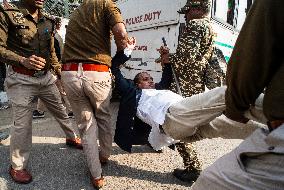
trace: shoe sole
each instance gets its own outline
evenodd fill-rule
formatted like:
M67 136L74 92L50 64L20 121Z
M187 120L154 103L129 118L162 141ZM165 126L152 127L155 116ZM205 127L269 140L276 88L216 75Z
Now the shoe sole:
M11 175L11 177L15 183L20 184L28 184L32 182L34 180L31 180L27 182L22 182L15 180Z
M33 116L33 119L44 118L46 116Z
M182 179L174 175L174 177L180 181L185 182L191 184L192 184L197 180L188 180Z
M199 176L196 177L196 179L185 179L176 174L173 173L173 176L177 179L184 182L190 183L194 183L197 179Z
M10 172L9 173L9 174L12 179L15 183L22 184L28 184L32 182L33 181L32 177L31 180L25 182L21 181L19 181L13 178Z
M75 145L69 144L66 143L67 146L71 148L82 150L83 150L83 147L79 147Z

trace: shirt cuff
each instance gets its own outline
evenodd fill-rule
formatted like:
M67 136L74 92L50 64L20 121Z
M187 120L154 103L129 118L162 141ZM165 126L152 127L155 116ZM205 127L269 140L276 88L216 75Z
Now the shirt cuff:
M124 50L124 54L128 57L130 57L131 53L132 53L132 49L126 47Z

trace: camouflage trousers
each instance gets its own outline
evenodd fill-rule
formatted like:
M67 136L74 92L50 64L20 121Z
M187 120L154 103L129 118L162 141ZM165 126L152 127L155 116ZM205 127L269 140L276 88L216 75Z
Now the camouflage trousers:
M181 142L176 144L175 144L178 151L183 160L184 165L185 169L189 171L193 169L201 170L201 164L198 159L197 153L193 144L191 143L187 143Z

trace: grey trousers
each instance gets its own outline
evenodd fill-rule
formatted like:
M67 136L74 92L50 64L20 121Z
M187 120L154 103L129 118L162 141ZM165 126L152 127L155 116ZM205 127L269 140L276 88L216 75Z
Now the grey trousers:
M270 133L268 130L262 129L258 129L240 144L237 148L220 158L210 166L203 171L191 189L194 190L264 190L284 190L284 123L283 125Z

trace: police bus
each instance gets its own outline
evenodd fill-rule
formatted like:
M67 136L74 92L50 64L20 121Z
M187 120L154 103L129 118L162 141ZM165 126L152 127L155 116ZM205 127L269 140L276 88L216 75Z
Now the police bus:
M177 11L186 4L186 0L118 0L116 2L121 11L126 24L127 30L130 36L135 36L137 39L137 44L132 54L132 57L121 70L127 78L133 79L138 72L145 71L150 72L156 82L160 80L161 76L161 65L155 62L159 57L159 53L155 50L163 44L161 38L165 37L167 44L170 49L170 53L174 53L178 43L179 34L185 29L185 22L184 15L180 15ZM215 45L220 49L221 49L227 61L228 61L232 52L236 39L243 24L248 11L253 1L251 0L212 0L211 17L213 28L216 34L216 40ZM115 52L114 47L112 52Z
M160 80L161 76L161 65L155 62L159 57L159 53L155 50L163 44L161 38L164 36L170 49L170 53L174 53L177 46L179 34L185 29L185 22L184 15L180 15L177 11L186 4L186 0L115 0L122 13L129 35L137 37L137 44L132 54L132 58L128 61L122 69L121 69L126 78L133 79L138 72L147 71L151 74L156 82ZM215 45L220 49L221 49L227 61L228 61L233 49L236 39L243 24L248 11L254 0L212 0L212 6L210 16L212 22L213 28L216 33L216 40ZM82 0L47 0L45 4L46 11L53 15L63 17L63 24L59 34L64 38L65 34L65 25L67 25L69 16L75 8L79 6ZM116 50L114 44L112 47L112 55L114 55Z

